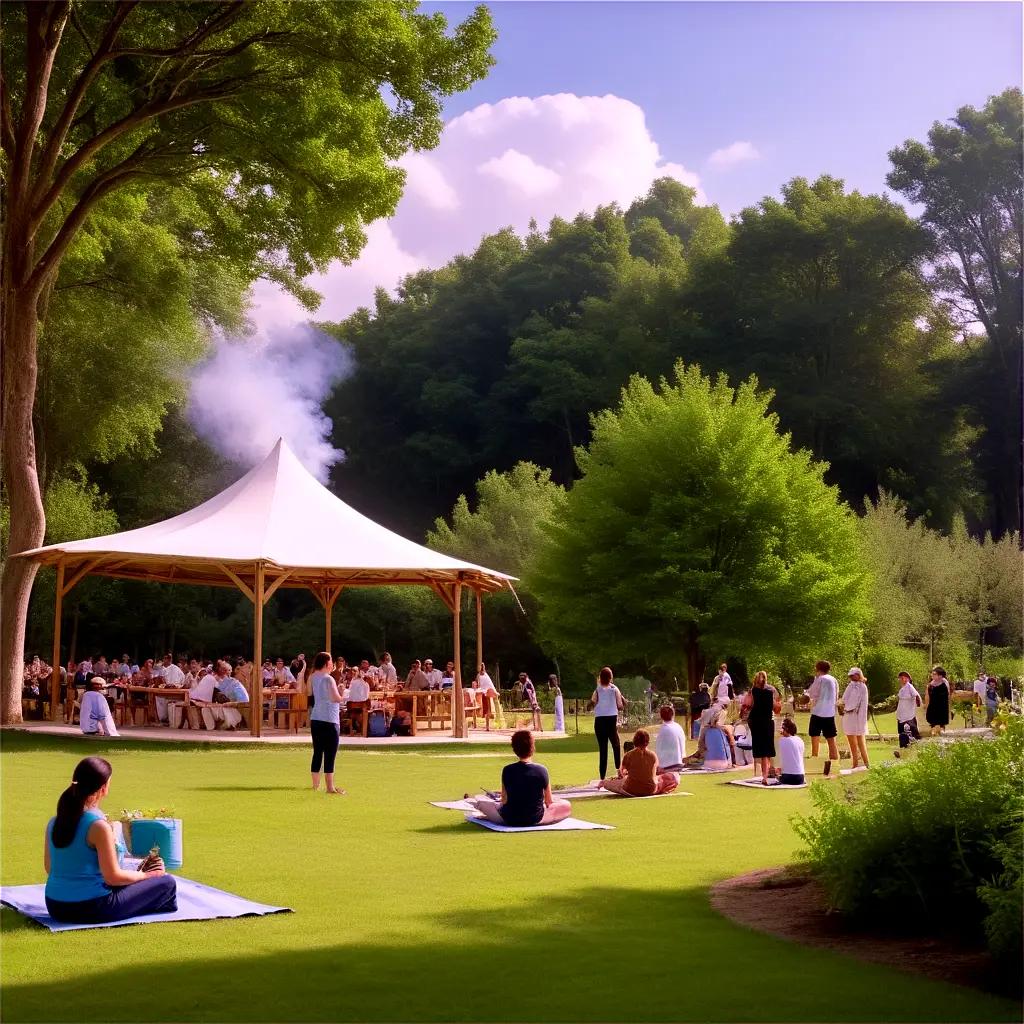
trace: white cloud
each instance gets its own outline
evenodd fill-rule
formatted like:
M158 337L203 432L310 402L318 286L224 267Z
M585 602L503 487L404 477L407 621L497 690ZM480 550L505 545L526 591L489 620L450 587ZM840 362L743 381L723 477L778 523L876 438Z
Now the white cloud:
M479 166L480 173L492 176L513 189L517 189L526 195L532 197L550 192L556 188L560 182L560 176L549 168L539 164L525 154L510 148L499 157L494 157Z
M510 97L493 104L482 104L448 122L438 147L428 154L410 152L399 162L408 174L404 194L393 219L367 227L368 243L353 265L335 264L306 281L325 296L316 319L340 320L362 305L372 305L375 287L394 288L402 277L421 268L439 266L461 252L472 251L483 236L510 225L523 233L533 217L543 229L555 215L567 218L613 201L625 206L647 191L654 178L670 176L698 190L698 202L705 202L698 175L678 163L665 161L638 105L615 95L583 96L567 93L534 97ZM280 433L302 449L299 456L320 475L341 455L328 444L330 425L319 410L319 397L327 392L325 381L343 372L337 348L326 362L323 336L305 326L311 315L274 285L263 282L254 290L252 314L258 338L244 343L224 341L196 376L192 391L200 429L225 453L248 462L263 456ZM249 396L236 402L232 392Z
M708 159L709 165L721 169L727 169L743 163L760 160L761 154L753 144L747 141L736 141L728 146L714 151Z

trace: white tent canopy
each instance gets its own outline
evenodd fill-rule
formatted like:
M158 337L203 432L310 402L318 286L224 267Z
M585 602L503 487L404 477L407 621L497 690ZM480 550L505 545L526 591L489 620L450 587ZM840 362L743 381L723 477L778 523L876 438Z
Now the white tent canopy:
M165 582L239 587L256 608L255 667L262 661L262 606L279 587L309 588L325 608L327 646L330 650L331 607L345 587L418 584L432 587L455 616L455 658L459 659L459 605L463 586L477 593L478 656L480 652L479 604L481 593L510 587L514 577L442 554L401 537L360 514L325 488L307 471L282 439L262 462L221 493L192 510L153 525L111 535L41 547L16 555L58 567L54 665L60 663L59 629L61 600L79 580L90 574ZM453 697L453 728L463 735L461 689ZM253 701L259 700L260 672L255 671ZM258 736L260 715L253 714L253 732Z

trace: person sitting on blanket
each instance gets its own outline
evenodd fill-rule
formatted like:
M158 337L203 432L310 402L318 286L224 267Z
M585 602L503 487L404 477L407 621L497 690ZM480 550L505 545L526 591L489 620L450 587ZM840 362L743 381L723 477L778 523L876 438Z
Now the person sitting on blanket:
M659 770L658 756L649 749L650 737L646 730L640 729L634 735L633 740L634 748L624 754L617 778L603 780L598 786L622 796L651 796L670 792L678 786L678 776L672 772Z
M698 743L696 753L685 759L685 764L692 764L696 762L702 762L707 758L708 740L707 734L709 730L720 730L727 742L727 747L729 751L730 763L724 766L729 768L735 761L735 741L732 728L726 723L726 706L716 702L702 712L700 719L700 732L698 736Z
M80 708L80 726L83 734L92 736L103 735L114 737L119 736L105 693L106 684L101 676L93 676L90 681L90 689L82 696Z
M175 879L166 873L160 857L147 857L138 871L121 868L121 858L126 851L116 843L113 831L98 805L108 793L112 769L109 762L99 757L86 757L76 765L71 783L59 797L56 816L48 822L45 833L44 864L48 876L45 888L46 909L55 920L82 924L105 923L144 915L174 912L177 908Z
M684 730L674 719L675 715L674 706L667 704L658 709L662 724L657 734L655 744L655 752L662 771L667 772L678 772L682 770L686 755L685 751L686 743Z
M787 716L782 722L782 735L778 743L779 755L781 766L779 782L784 785L803 785L805 781L804 758L805 747L804 742L797 734L797 728L795 722Z
M531 730L518 730L511 737L512 748L518 760L502 769L501 802L486 798L478 798L475 802L477 808L489 821L514 827L526 827L554 824L570 816L572 808L568 801L553 798L547 769L532 761L535 750L535 742Z

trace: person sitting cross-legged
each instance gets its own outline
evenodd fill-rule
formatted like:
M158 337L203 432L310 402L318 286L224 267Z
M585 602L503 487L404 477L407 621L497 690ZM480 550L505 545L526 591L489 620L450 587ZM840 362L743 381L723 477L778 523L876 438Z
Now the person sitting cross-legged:
M491 822L516 827L524 827L554 824L570 816L572 808L568 801L553 798L547 768L533 762L535 743L532 731L520 730L512 735L511 744L518 761L505 766L502 771L501 802L486 798L478 798L475 803L478 810Z
M662 724L657 734L655 744L655 752L662 771L671 772L678 772L682 770L686 755L686 743L684 730L675 720L675 713L673 705L667 704L658 709Z
M634 748L624 754L618 777L602 781L599 786L619 795L630 796L649 796L672 792L678 785L678 777L674 772L660 771L657 755L649 749L650 737L646 730L640 729L634 735L633 740Z

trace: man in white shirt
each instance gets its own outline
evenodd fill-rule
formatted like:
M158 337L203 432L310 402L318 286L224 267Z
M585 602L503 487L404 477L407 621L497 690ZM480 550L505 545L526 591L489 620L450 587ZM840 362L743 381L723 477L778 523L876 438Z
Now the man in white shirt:
M916 718L916 710L921 704L922 700L920 694L913 685L911 675L907 672L900 672L898 676L901 686L898 692L898 698L896 715L897 719L899 746L903 748L909 747L911 740L920 740L920 735Z
M655 749L660 771L681 772L686 755L685 748L685 734L683 729L674 719L674 708L670 705L665 705L658 710L663 723L659 729L655 741Z
M975 703L980 706L984 706L987 687L987 675L984 669L980 669L978 676L973 684L973 691L975 695Z
M838 694L838 682L830 673L831 664L827 661L819 660L815 667L815 679L807 691L807 695L812 701L810 722L808 732L811 739L811 756L817 758L821 739L824 735L828 748L828 759L825 766L825 775L829 773L832 761L838 760L838 750L836 741L837 729L835 719Z
M172 654L168 653L163 656L161 667L159 665L160 679L159 685L170 688L182 688L185 684L185 674L178 665L174 664ZM168 723L168 699L157 696L155 700L158 719L163 723Z
M440 690L441 686L442 674L440 670L434 668L433 663L431 659L425 659L423 665L423 669L428 681L427 689L432 690Z

